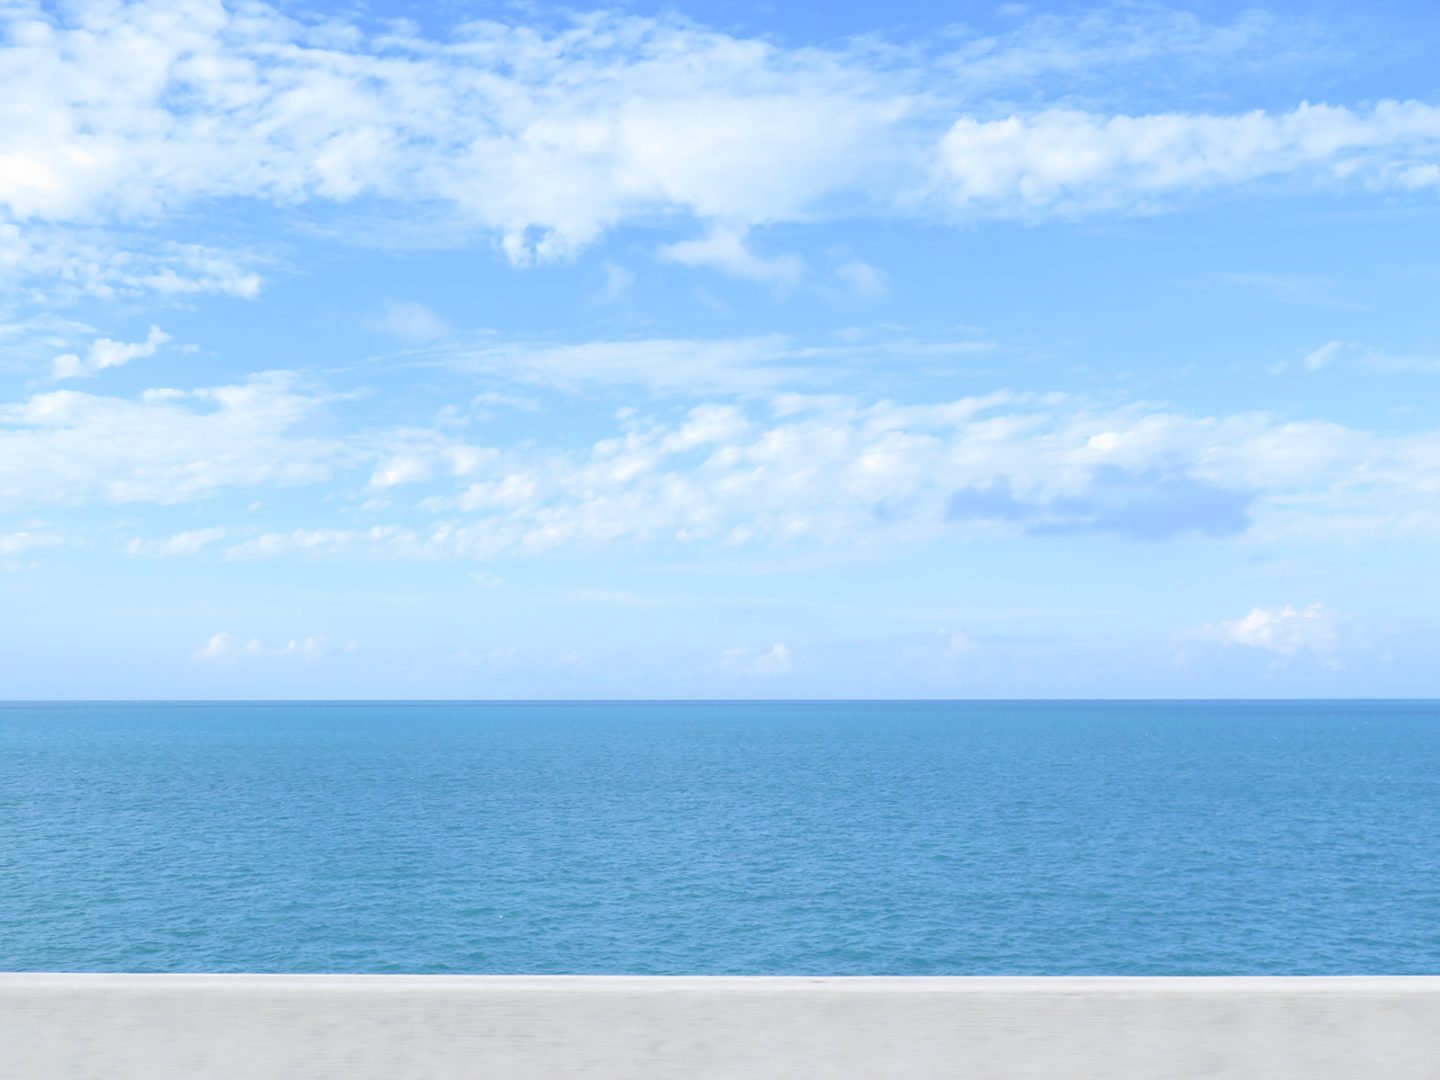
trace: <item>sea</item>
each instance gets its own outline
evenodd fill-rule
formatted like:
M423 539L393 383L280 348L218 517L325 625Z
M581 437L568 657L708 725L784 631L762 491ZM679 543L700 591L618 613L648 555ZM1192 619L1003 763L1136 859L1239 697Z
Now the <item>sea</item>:
M483 703L85 703L0 705L0 971L931 975L1440 974L1440 702L1145 702Z

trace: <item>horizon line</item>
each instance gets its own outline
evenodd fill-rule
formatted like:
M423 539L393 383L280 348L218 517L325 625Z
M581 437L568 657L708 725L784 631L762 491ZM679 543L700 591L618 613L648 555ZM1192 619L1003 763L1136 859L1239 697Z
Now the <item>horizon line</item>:
M1214 697L960 697L713 698L626 697L604 698L177 698L30 698L0 699L0 707L23 705L186 705L285 705L611 705L668 704L672 705L855 704L992 704L1067 703L1116 704L1171 703L1181 704L1228 703L1393 703L1440 704L1440 697L1311 696L1289 697L1218 696Z

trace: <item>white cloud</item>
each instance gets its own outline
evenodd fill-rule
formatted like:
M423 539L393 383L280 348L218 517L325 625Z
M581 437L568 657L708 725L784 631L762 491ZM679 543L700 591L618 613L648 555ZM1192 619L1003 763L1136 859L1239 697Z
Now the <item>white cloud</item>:
M451 343L410 354L411 362L440 364L459 371L514 383L576 393L604 387L635 387L653 396L702 397L713 395L759 396L792 388L838 381L854 364L905 364L915 360L956 360L993 349L993 342L966 339L933 341L887 338L838 344L805 345L780 334L741 338L690 339L678 338L621 339L557 344L534 341ZM512 399L495 403L516 405Z
M1277 608L1256 608L1242 618L1222 623L1210 630L1222 643L1265 650L1288 658L1306 651L1323 660L1328 660L1335 652L1338 639L1338 618L1320 602L1304 608L1285 606Z
M401 455L391 458L372 474L369 483L372 488L382 489L428 480L432 474L431 464L425 459L413 456Z
M447 43L415 37L396 27L373 39L350 27L331 35L289 20L272 7L197 6L176 20L159 3L81 3L70 19L11 14L0 74L0 173L0 203L15 221L141 220L196 200L241 196L287 205L310 199L341 202L368 195L410 203L439 202L502 237L502 248L516 264L564 257L614 224L639 214L679 210L700 218L750 223L796 215L822 193L854 182L870 157L860 151L904 112L906 96L879 73L822 50L788 50L701 29L683 21L596 12L553 30L489 21L468 23Z
M789 394L760 409L712 403L678 418L626 412L616 434L579 449L528 444L488 447L437 440L427 448L407 435L404 451L419 488L414 505L433 514L431 522L265 532L226 549L232 559L295 553L419 558L488 557L620 544L841 546L848 551L935 539L1098 532L1151 541L1183 536L1243 539L1245 543L1343 542L1386 535L1440 536L1434 492L1440 489L1440 435L1382 437L1328 423L1281 421L1260 413L1200 418L1135 406L1101 408L1077 398L1000 393L921 407Z
M1314 372L1343 361L1352 367L1360 367L1380 374L1408 374L1440 372L1440 355L1422 352L1398 353L1371 346L1335 340L1327 343L1307 353L1302 362L1306 370Z
M202 661L224 661L249 658L284 657L313 658L329 650L326 640L323 636L311 636L301 639L293 639L277 644L268 644L256 638L245 639L226 630L211 636L204 645L193 654L194 659ZM345 651L353 651L353 643L346 646Z
M159 348L172 340L171 336L156 326L151 325L145 341L130 343L104 338L97 339L91 343L84 358L74 353L62 354L53 359L53 375L56 380L90 376L109 368L121 366L135 359L153 356Z
M64 544L64 538L58 534L26 530L0 535L0 557L7 557L38 548Z
M201 529L183 531L165 539L150 541L132 538L126 545L126 554L131 557L165 557L197 555L206 548L233 535L234 530L223 527L211 527Z
M634 284L634 274L624 266L611 260L605 260L602 264L604 283L595 298L602 303L617 303L629 294Z
M882 295L887 289L885 277L881 271L862 259L852 258L840 263L834 270L835 277L849 292L857 296L868 298Z
M448 337L451 331L446 322L424 305L413 301L392 301L387 303L383 315L369 325L375 329L408 342L422 343Z
M162 0L82 0L53 13L22 5L0 15L0 270L36 281L38 291L256 294L260 278L240 259L194 246L162 250L135 240L189 208L235 198L288 208L342 203L429 215L451 240L483 232L517 266L566 258L620 224L667 222L707 235L664 247L666 257L776 284L794 280L802 270L794 256L757 256L745 239L753 229L830 214L928 215L926 189L969 213L1015 215L1131 207L1158 197L1294 172L1317 173L1326 181L1422 192L1436 186L1440 110L1422 101L1388 101L1366 109L1304 104L1286 113L1128 115L1052 108L1006 116L982 110L1002 90L1052 78L1050 100L1069 100L1063 79L1092 78L1115 65L1242 56L1274 64L1306 37L1252 15L1225 26L1174 13L1117 9L1071 21L1044 16L1000 37L952 35L942 48L909 48L872 41L795 48L714 31L679 18L593 11L541 26L491 20L467 22L443 39L426 38L397 22L376 35L338 20L305 24L270 6L187 3L182 17Z
M1098 79L1107 97L1155 92L1140 72L1151 66L1169 87L1178 88L1188 81L1206 98L1214 94L1217 71L1234 80L1245 76L1284 77L1334 61L1336 40L1321 20L1283 19L1259 7L1242 10L1230 23L1205 19L1190 9L1148 4L1102 4L1077 8L1074 16L1034 10L1033 4L1001 4L996 11L1017 20L1014 26L996 34L993 28L970 39L960 34L951 55L945 57L966 88L1015 100L1038 87L1055 87L1060 96L1094 96Z
M720 669L731 674L753 677L771 677L787 673L791 667L791 654L787 644L777 643L767 650L756 652L740 648L731 648L722 652L719 664Z
M245 266L245 257L202 245L152 241L132 230L124 235L92 227L55 225L43 222L28 222L23 226L0 220L0 280L12 293L32 303L65 303L83 296L115 301L149 294L176 300L196 295L221 295L253 300L260 293L261 279L257 272Z
M443 529L428 537L415 530L393 525L384 525L361 529L325 528L301 528L283 532L264 532L234 544L225 550L226 559L244 561L288 554L302 554L322 556L356 553L364 555L379 554L405 558L429 558L463 553L443 544L448 535Z
M703 238L677 242L662 246L659 252L661 258L686 266L715 268L735 276L766 284L792 284L800 278L804 269L802 262L794 255L780 255L767 258L755 254L747 245L744 229L716 226Z
M1440 537L1440 431L1384 435L1324 421L1282 419L1261 412L1206 416L1057 395L1002 392L925 405L762 390L766 364L740 365L757 390L752 398L693 406L687 412L622 410L609 433L582 446L528 439L490 446L442 417L435 426L339 432L323 418L330 396L304 388L293 374L273 373L239 385L190 391L156 388L131 399L55 390L0 408L0 507L19 510L58 503L182 502L233 488L347 481L305 505L303 520L264 530L223 521L160 541L135 540L132 555L185 555L222 546L230 559L293 554L418 558L484 557L616 544L809 545L853 550L938 539L1097 532L1148 541L1180 537L1238 540L1248 544L1349 543L1399 536ZM515 367L559 379L568 365L627 372L635 357L614 343L526 352ZM651 343L647 368L659 357L689 359L710 354L685 344ZM700 377L734 388L733 342L717 350L725 362ZM818 357L795 345L773 345L740 356ZM389 522L358 525L382 512Z
M705 340L685 339L646 339L557 344L516 342L457 345L432 352L433 359L455 369L528 385L573 391L603 386L636 386L658 395L756 394L776 389L813 373L813 358L781 335L761 337Z
M132 399L59 390L34 395L21 403L0 404L0 508L89 501L174 503L204 497L225 487L312 483L328 478L340 463L354 460L357 452L338 439L298 433L297 426L320 413L328 398L305 392L294 374L275 371L254 376L244 383L189 391L154 390Z
M1015 216L1124 209L1183 193L1242 184L1262 178L1318 170L1333 181L1355 177L1373 186L1396 186L1399 166L1415 158L1440 156L1440 107L1417 101L1385 101L1366 111L1306 102L1287 113L1102 115L1061 108L991 120L966 117L956 121L940 142L940 174L943 192L959 207Z
M975 650L977 646L975 641L969 634L943 627L936 631L937 636L944 645L946 651L949 655L954 656L970 653Z
M1369 370L1387 374L1408 374L1440 372L1440 354L1433 352L1396 353L1373 347L1361 347L1352 345L1349 349Z
M1329 364L1347 348L1344 342L1338 341L1331 341L1307 353L1303 360L1304 367L1310 371L1317 371Z

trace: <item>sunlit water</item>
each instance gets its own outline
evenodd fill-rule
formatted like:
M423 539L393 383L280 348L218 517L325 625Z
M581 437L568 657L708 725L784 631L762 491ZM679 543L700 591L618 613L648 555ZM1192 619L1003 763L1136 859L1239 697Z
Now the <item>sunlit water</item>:
M1433 703L615 704L611 705L208 704L0 706L0 970L961 974L1440 973L1440 707Z

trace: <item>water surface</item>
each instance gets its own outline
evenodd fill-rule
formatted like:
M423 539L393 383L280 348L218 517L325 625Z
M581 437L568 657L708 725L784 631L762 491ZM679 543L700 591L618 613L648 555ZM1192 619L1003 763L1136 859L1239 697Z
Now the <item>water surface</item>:
M978 974L1440 973L1440 705L1433 703L1271 703L561 704L77 704L0 706L0 970L379 972Z

